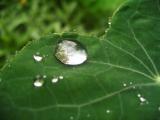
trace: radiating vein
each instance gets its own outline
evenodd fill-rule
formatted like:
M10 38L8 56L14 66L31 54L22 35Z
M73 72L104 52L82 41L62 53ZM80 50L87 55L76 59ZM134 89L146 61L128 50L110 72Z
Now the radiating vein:
M129 27L132 33L135 40L142 49L147 57L148 59L151 63L157 75L159 75L158 71L155 64L154 63L152 59L145 48L138 39L135 34L133 30L130 25L130 22L128 20L127 24L128 22L128 27Z
M118 45L115 45L111 42L109 40L105 41L114 47L125 53L129 55L136 60L141 64L143 65L146 70L148 70L148 71L152 76L156 76L154 74L146 64L144 64L144 62L140 59L131 53L126 50L122 48L117 46Z
M101 62L95 61L91 61L91 60L87 62L91 63L100 64L111 66L117 68L122 69L136 73L137 73L146 77L152 80L154 80L154 78L140 71L130 68L123 66L117 65L110 63Z

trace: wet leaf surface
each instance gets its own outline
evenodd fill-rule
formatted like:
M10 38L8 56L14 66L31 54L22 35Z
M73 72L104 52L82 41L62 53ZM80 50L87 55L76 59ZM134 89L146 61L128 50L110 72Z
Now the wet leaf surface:
M160 31L159 27L160 8L159 0L131 0L124 4L116 13L112 19L112 25L104 36L100 38L90 37L67 33L67 34L58 35L54 34L49 36L44 37L39 40L34 41L30 43L13 58L2 70L0 74L0 115L1 120L37 120L101 120L160 120L160 102L159 104L160 98L160 78L159 74L160 68L159 62L160 58L159 50L160 52ZM57 59L55 55L58 43L63 40L75 40L83 45L87 52L87 61L79 65L71 66L64 64ZM33 56L37 54L43 58L39 61L35 60ZM35 87L35 80L38 80L38 87Z

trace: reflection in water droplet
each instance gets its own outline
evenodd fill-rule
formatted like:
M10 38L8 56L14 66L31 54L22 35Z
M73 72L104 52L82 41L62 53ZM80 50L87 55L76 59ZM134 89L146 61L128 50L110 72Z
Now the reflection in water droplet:
M110 110L106 110L106 112L108 115L111 111Z
M58 60L59 60L63 63L67 65L78 65L84 63L87 59L87 54L85 49L78 43L73 41L67 40L63 40L63 41L59 43L57 48L55 56L56 56Z
M44 84L44 80L40 77L42 76L37 75L36 78L36 80L34 82L34 86L37 87L42 87Z
M37 55L33 55L34 60L37 62L41 62L43 58L42 56Z
M56 77L55 77L50 81L53 83L57 83L59 79Z

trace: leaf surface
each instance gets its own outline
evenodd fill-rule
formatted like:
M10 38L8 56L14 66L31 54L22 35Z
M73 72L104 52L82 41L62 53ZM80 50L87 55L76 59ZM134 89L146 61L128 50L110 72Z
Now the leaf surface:
M34 41L29 44L14 57L2 70L0 74L1 81L0 84L0 115L1 120L37 120L107 120L160 120L160 102L159 104L160 98L160 78L159 74L160 68L159 62L160 58L159 50L160 52L160 28L159 30L160 22L160 8L159 0L130 0L123 5L115 14L112 19L112 23L103 38L90 37L73 34L52 35L40 38L40 40ZM75 40L85 46L88 54L88 60L83 64L76 66L67 66L58 61L55 56L55 51L59 41L68 39ZM47 75L43 87L37 88L33 87L34 80L37 75ZM40 62L34 61L33 56L38 52L46 57ZM55 76L62 76L65 77L54 85L50 80Z

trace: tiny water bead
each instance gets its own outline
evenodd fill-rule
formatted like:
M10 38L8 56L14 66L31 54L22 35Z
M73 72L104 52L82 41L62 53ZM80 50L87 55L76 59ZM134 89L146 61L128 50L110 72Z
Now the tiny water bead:
M45 75L43 75L43 78L47 78L47 76Z
M63 79L63 76L59 76L59 79Z
M72 116L70 116L70 120L74 120L74 117Z
M63 64L70 65L79 65L83 63L87 60L87 53L83 46L80 43L69 40L64 40L58 44L55 55L57 59L63 63Z
M139 99L141 103L140 102L141 105L148 104L148 102L145 98L140 95L142 94L137 94L137 96Z
M123 86L126 87L128 85L125 83L123 83Z
M106 112L108 115L111 111L110 110L106 110Z
M44 84L44 80L41 76L37 75L35 80L34 81L33 85L36 87L42 87Z
M39 55L33 55L34 60L37 62L41 62L43 59L43 57Z
M42 87L44 83L45 82L41 79L36 80L34 82L34 86L37 87Z
M59 79L56 77L52 79L51 82L53 83L57 83Z
M52 84L53 83L57 83L58 81L63 79L64 78L61 74L60 76L54 77L51 79Z

